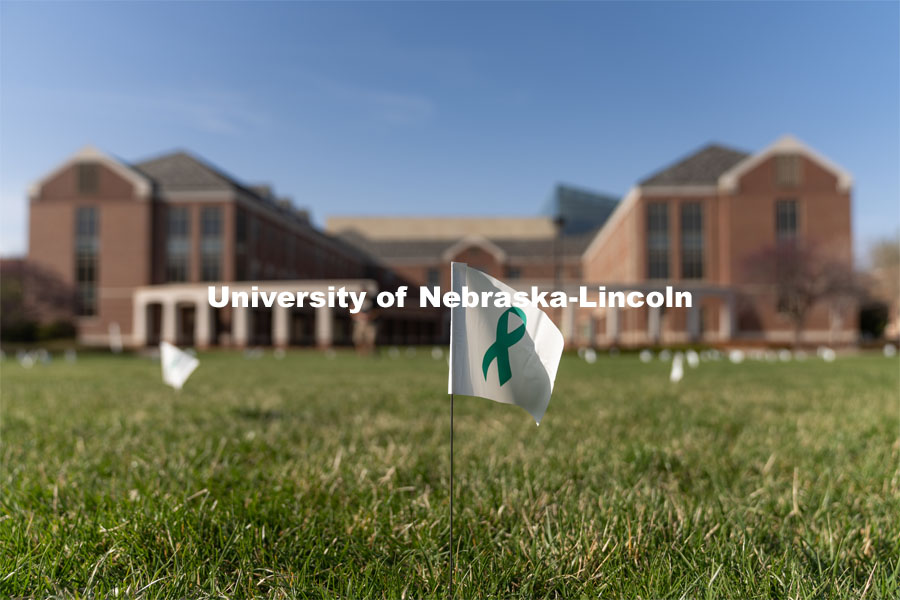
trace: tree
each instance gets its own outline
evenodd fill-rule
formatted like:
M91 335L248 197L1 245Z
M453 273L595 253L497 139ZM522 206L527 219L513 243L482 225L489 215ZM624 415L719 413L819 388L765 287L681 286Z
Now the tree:
M73 320L74 294L71 287L54 274L25 260L19 259L3 259L0 263L0 275L2 279L0 286L0 339L6 342L31 342L41 338L73 335L74 329L71 324Z
M784 241L763 248L747 258L747 270L755 282L772 286L776 299L776 310L793 324L795 346L800 343L807 318L810 312L817 304L827 301L836 314L840 314L860 297L864 286L850 264L832 258L817 246L799 241Z
M897 337L900 333L900 233L893 238L884 239L877 242L872 246L870 253L870 306L874 307L879 306L883 307L884 317L884 322L880 324L878 335L883 331L890 337Z

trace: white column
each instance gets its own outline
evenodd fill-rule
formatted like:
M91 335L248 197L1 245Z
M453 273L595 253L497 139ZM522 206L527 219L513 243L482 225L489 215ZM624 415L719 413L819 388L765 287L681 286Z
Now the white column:
M659 343L661 336L661 311L659 307L649 307L648 320L648 338L654 344Z
M315 314L315 331L316 345L321 348L327 348L331 346L333 342L333 309L327 307L317 308Z
M249 316L250 309L245 307L232 307L231 332L232 344L238 347L245 347L248 343L249 336L250 314Z
M273 307L272 322L272 335L273 345L277 347L285 347L289 345L290 337L289 322L290 324L290 312L289 308L281 306L276 303Z
M146 346L147 342L147 304L143 299L136 295L133 299L133 308L132 345L139 348Z
M607 309L606 320L606 333L608 341L617 344L619 340L620 333L619 312L619 307L612 307Z
M212 308L205 299L198 302L195 306L195 325L194 338L195 346L202 348L210 346L211 332Z
M719 336L721 341L728 341L733 337L734 331L734 299L732 295L723 298L720 308L719 319Z
M177 344L177 332L178 328L177 317L177 304L175 300L165 300L162 304L162 317L161 336L163 340L172 344Z
M693 342L698 340L700 336L700 308L698 305L697 298L695 295L693 306L688 309L687 318L687 331L689 340Z

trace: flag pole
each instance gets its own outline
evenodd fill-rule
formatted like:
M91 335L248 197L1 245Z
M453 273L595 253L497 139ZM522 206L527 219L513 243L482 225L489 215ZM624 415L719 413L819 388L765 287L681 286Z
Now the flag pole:
M450 525L449 530L450 552L449 592L450 599L453 600L453 578L454 558L453 535L453 449L454 427L453 419L454 407L454 394L451 393L450 430Z

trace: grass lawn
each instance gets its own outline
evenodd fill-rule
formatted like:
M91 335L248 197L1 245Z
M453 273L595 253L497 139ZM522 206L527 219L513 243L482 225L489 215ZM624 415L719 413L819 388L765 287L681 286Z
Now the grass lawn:
M413 357L365 359L343 352L332 358L304 351L250 361L231 353L201 355L201 365L180 393L162 386L158 363L138 357L86 356L25 369L9 358L2 365L2 475L0 479L0 596L45 595L175 597L421 598L447 596L449 404L446 363L421 350ZM676 386L669 383L667 363L642 364L631 354L588 363L565 356L548 413L539 428L522 409L473 398L456 398L455 527L458 597L594 597L900 598L900 411L898 362L878 355L796 363L703 363Z

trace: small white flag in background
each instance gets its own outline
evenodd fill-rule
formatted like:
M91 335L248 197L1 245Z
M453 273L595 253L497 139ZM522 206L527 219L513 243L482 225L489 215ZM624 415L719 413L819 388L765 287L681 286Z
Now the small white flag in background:
M123 343L121 329L118 322L111 322L108 327L110 351L117 355L123 352Z
M743 351L738 349L734 349L729 352L729 360L734 364L740 364L745 360L745 355Z
M192 373L199 365L199 360L195 357L187 353L182 351L170 343L164 341L160 343L160 354L162 369L163 380L167 384L178 390L182 389L184 383Z
M676 352L672 360L672 366L670 376L670 381L673 383L677 383L682 380L684 373L684 355L680 352Z
M563 336L548 316L536 307L496 307L492 305L486 306L467 307L459 306L451 309L450 369L448 393L481 397L508 404L518 405L530 413L539 424L548 406L564 344ZM512 295L516 291L500 281L462 263L452 263L452 290L461 295L464 287L480 296L482 292L506 292Z
M688 364L691 368L695 368L699 366L700 358L697 352L693 350L688 350L685 354Z

